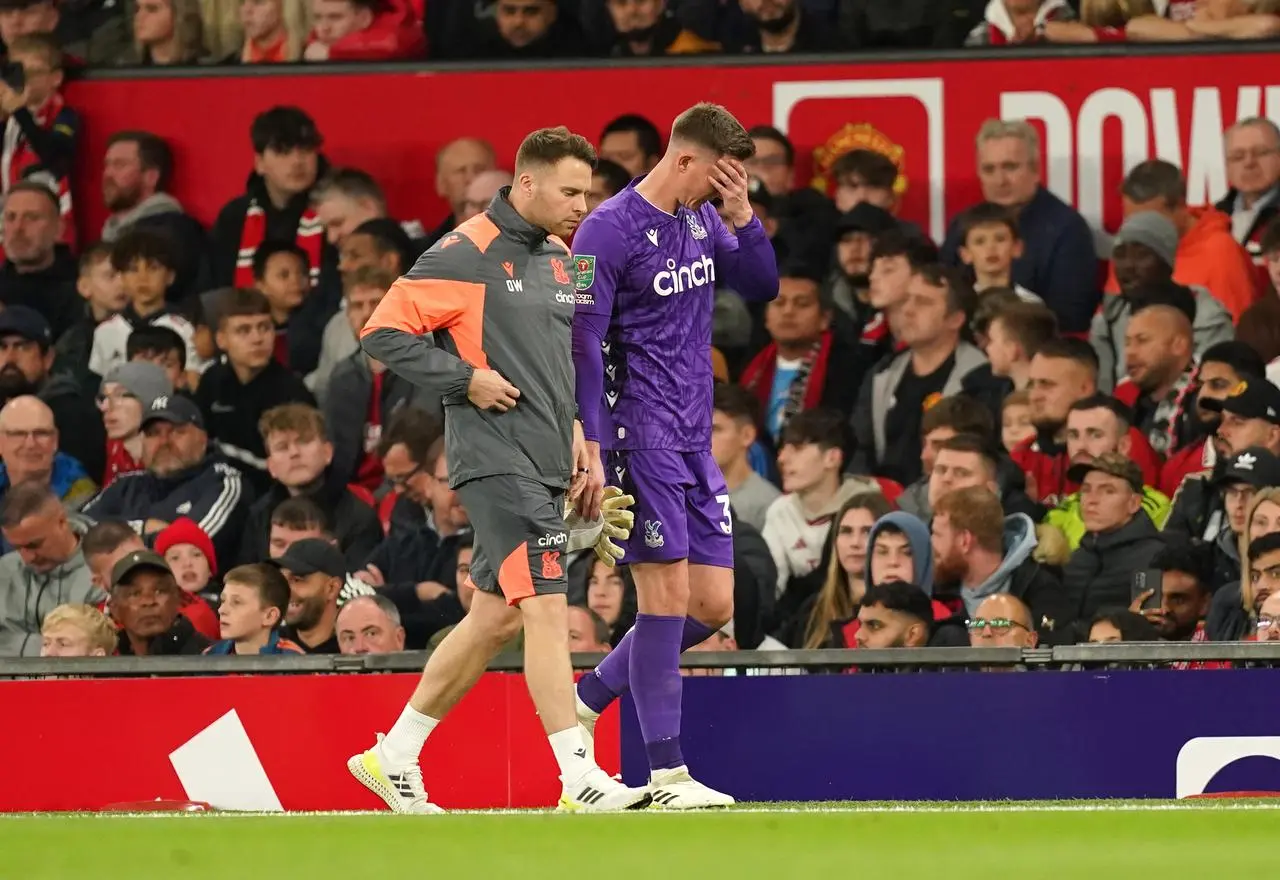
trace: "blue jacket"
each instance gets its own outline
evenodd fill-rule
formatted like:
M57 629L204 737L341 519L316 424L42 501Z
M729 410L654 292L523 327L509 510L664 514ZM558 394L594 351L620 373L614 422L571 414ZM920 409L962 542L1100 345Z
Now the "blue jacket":
M1042 186L1017 218L1025 253L1012 264L1012 281L1039 295L1058 317L1060 331L1066 333L1087 333L1102 295L1098 261L1092 231L1080 213ZM951 266L959 265L960 230L958 222L953 220L942 250L942 261Z
M271 632L267 644L257 653L266 655L300 654L305 653L300 647L290 640L283 638L278 630ZM204 651L205 654L226 655L234 655L234 640L226 639L215 642Z

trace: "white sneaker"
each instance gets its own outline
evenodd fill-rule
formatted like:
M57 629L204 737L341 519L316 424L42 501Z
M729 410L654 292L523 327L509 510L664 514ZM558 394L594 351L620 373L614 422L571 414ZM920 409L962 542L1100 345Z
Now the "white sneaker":
M693 779L685 766L675 768L652 771L648 789L652 796L652 809L667 810L687 810L728 807L736 802L731 796L717 791Z
M429 802L424 788L420 766L416 761L401 767L390 768L381 756L380 745L384 738L384 734L378 733L376 747L351 757L347 763L347 768L356 780L381 798L393 812L404 814L427 814L444 813L443 809Z
M558 812L611 812L642 809L648 806L651 800L650 792L644 788L628 788L598 767L594 767L571 784L565 784L557 808Z
M580 698L576 698L576 713L581 735L588 755L594 759L595 754L594 747L594 731L600 715L584 703Z

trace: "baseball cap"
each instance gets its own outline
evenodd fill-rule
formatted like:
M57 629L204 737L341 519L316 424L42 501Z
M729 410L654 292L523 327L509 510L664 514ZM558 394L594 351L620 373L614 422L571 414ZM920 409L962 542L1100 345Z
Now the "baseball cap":
M1222 473L1215 481L1218 485L1223 486L1240 483L1245 483L1260 488L1280 486L1280 459L1263 447L1248 447L1231 459Z
M6 307L0 314L0 337L15 335L38 343L44 348L51 346L53 341L50 325L41 313L29 307L18 305Z
M1225 400L1203 399L1199 405L1209 411L1228 412L1246 419L1261 419L1280 426L1280 389L1266 379L1247 377L1236 385Z
M118 561L113 568L111 574L111 583L113 587L128 579L130 575L137 571L145 569L157 570L172 574L171 569L164 559L157 553L151 550L138 550L127 555Z
M898 227L898 222L889 212L879 207L866 202L861 202L838 219L836 227L837 235L843 236L847 232L861 232L877 235L881 233Z
M141 402L144 411L149 410L152 403L156 398L172 394L173 388L166 374L158 365L148 362L139 361L119 364L109 370L103 380L103 384L116 383L123 386L130 394Z
M1126 243L1138 243L1148 248L1169 266L1174 266L1179 239L1177 230L1171 221L1163 215L1154 211L1142 211L1133 214L1124 220L1113 241L1113 250Z
M1124 479L1137 492L1143 492L1143 477L1140 467L1132 460L1116 451L1096 457L1092 462L1078 463L1071 466L1067 473L1068 479L1081 484L1088 473L1097 471Z
M177 425L191 424L203 430L204 426L202 415L196 403L187 397L175 394L155 396L143 417L142 424L144 428L149 422L161 420Z
M274 564L297 575L305 576L318 572L322 572L331 577L344 578L347 572L346 561L341 551L334 545L325 540L317 538L309 538L295 541L283 555L270 560Z

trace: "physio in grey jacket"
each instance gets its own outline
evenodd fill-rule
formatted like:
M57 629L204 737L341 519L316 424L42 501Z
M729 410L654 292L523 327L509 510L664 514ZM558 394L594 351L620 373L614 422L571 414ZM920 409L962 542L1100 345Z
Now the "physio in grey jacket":
M44 619L54 608L67 603L101 604L107 595L94 584L81 547L81 538L92 522L86 518L66 512L58 498L46 488L32 484L22 484L9 490L0 509L0 527L11 544L20 548L0 557L0 656L39 656L41 649L41 627Z

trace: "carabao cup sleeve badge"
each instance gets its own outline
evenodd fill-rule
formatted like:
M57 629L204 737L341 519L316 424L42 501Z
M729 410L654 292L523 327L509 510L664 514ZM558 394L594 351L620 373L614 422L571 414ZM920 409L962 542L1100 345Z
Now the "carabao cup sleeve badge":
M575 289L580 291L588 289L592 286L594 280L596 257L592 255L576 255L575 260L576 277L575 282Z

